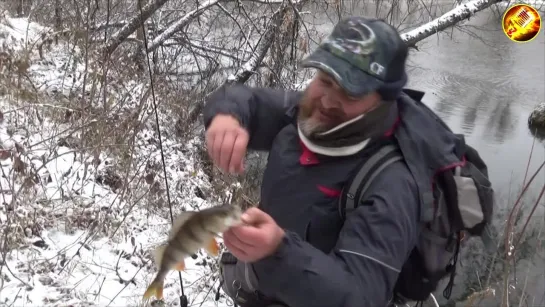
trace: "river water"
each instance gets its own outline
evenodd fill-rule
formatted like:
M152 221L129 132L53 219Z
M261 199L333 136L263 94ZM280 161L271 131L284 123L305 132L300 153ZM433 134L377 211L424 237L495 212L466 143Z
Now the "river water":
M544 32L531 42L524 44L518 44L511 41L501 32L501 25L491 11L480 12L470 22L472 35L457 29L451 32L452 39L444 35L429 38L419 46L420 51L413 52L410 57L411 68L409 86L426 92L425 101L453 130L465 133L468 143L477 148L489 167L489 175L497 193L497 199L500 206L512 206L516 195L521 186L525 176L529 157L532 152L528 177L544 162L545 152L542 140L535 140L527 124L528 115L538 103L545 102L545 53ZM529 306L544 306L543 295L545 291L545 259L540 255L532 258L531 262L520 266L520 274L527 275L526 270L530 267L529 282L533 286L528 289L537 299L529 302ZM529 200L534 200L545 180L545 172L541 171L531 186ZM543 225L543 204L537 213L540 217L533 226L538 228Z
M545 49L544 39L545 33L541 32L536 39L526 44L513 43L501 32L501 26L488 10L473 17L471 24L485 29L471 31L482 38L475 38L458 30L454 30L453 39L443 36L429 38L419 47L420 51L413 52L410 57L411 68L409 86L428 92L424 99L452 129L464 133L469 143L477 148L489 165L491 178L495 187L507 187L512 182L522 182L534 139L527 125L528 115L536 104L545 101L544 81ZM543 160L544 154L543 146L536 143L530 169L536 169Z
M465 134L467 142L478 150L489 166L489 175L497 193L498 205L502 208L511 207L522 185L534 140L527 124L528 115L538 103L545 102L545 31L541 31L537 38L528 43L520 44L511 41L502 33L500 14L490 9L479 13L459 28L453 28L418 43L418 51L412 50L408 61L409 82L407 87L425 91L424 102L429 106L455 131ZM545 306L545 260L542 247L540 254L531 249L523 256L529 259L517 266L519 280L527 276L526 292L536 297L521 306ZM431 11L436 18L453 7L452 2L441 2L411 10L415 12L407 18L406 7L391 22L400 29L412 27ZM338 17L338 13L332 8L327 8L324 13L306 18L321 34L327 34ZM344 15L357 15L377 16L377 5L359 2L345 7ZM536 139L529 169L528 178L545 159L544 142ZM545 171L541 171L531 186L529 200L535 200L545 180ZM543 228L543 202L540 203L532 227ZM503 291L496 287L496 298L483 303L479 306L499 306L498 299ZM461 296L467 286L460 284L455 288L453 297ZM466 279L477 279L479 283L487 277L471 278L465 269ZM382 7L378 16L385 18L387 9ZM503 218L497 218L499 229L503 228ZM534 238L530 246L540 245ZM480 275L478 267L473 269L476 276ZM525 209L534 204L526 202ZM466 306L463 302L455 306ZM539 237L545 237L545 230ZM417 6L412 2L409 7ZM444 298L440 303L445 304Z

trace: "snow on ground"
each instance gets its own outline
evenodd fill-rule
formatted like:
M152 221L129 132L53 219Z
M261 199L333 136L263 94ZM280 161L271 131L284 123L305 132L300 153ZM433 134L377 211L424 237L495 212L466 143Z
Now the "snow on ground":
M8 44L13 47L16 48L23 46L24 45L20 43L30 43L34 42L39 39L39 34L43 32L45 28L35 23L29 23L24 20L26 19L18 18L9 18L9 16L3 15L0 11L0 33L6 34L5 38L0 35L0 42ZM3 46L0 44L0 48Z
M170 223L164 195L161 191L164 181L162 171L157 171L151 184L144 176L149 173L148 165L162 165L153 125L141 130L135 137L134 166L126 176L131 179L128 189L115 189L105 184L109 169L116 164L116 157L106 150L81 150L75 145L81 136L81 131L43 115L45 109L63 108L47 103L25 102L11 94L3 94L0 77L0 175L1 202L0 209L1 246L0 265L0 306L135 306L141 304L142 295L156 273L151 254L154 247L166 238ZM200 145L196 139L182 146L172 141L163 139L169 184L174 213L211 205L195 195L195 188L206 189L209 185L206 177L195 162L195 155ZM32 61L28 74L40 92L69 95L71 88L78 88L83 67L79 64L73 70L75 75L69 76L65 73L70 57L59 49L48 53L47 59ZM214 301L217 285L217 259L211 258L203 252L195 259L186 259L186 271L182 273L184 287L191 306L227 306L224 298ZM0 27L0 50L21 50L24 43L36 38L44 28L20 18L5 17ZM177 272L171 272L165 282L165 303L177 306L180 288ZM126 85L137 100L144 87L128 81ZM143 111L140 120L150 115Z

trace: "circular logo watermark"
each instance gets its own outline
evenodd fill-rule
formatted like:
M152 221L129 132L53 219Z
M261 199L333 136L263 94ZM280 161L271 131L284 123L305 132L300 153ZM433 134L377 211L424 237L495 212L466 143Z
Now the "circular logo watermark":
M537 10L533 7L527 4L515 4L507 9L503 16L502 23L503 30L506 36L513 41L522 43L531 41L539 34L541 27L541 18Z

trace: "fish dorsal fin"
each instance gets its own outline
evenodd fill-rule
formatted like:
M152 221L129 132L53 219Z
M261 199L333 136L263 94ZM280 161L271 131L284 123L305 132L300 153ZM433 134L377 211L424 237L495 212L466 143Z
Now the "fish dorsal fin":
M173 238L179 230L185 223L189 218L195 214L195 211L183 211L173 222L173 224L169 233L169 240Z
M158 269L159 268L161 267L161 261L163 257L163 255L167 246L168 245L164 243L156 247L153 254L155 263Z

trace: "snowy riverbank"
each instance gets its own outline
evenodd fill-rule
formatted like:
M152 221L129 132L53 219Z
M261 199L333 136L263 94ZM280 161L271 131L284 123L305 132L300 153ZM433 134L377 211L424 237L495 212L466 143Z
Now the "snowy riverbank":
M170 225L167 206L161 194L164 183L162 172L157 170L150 178L151 166L161 165L154 126L143 119L149 112L141 112L139 121L148 125L134 135L133 168L122 174L130 179L126 187L120 188L108 182L112 167L118 163L118 157L106 148L81 146L84 140L81 127L92 127L96 119L88 118L70 122L61 121L53 115L76 112L59 103L81 85L84 67L81 62L72 67L73 72L67 72L72 60L62 43L46 53L41 61L35 48L30 52L25 73L40 98L26 97L9 87L15 80L7 74L7 63L0 79L0 108L2 115L0 127L1 198L0 215L2 254L0 258L0 306L137 306L146 288L156 272L151 255L153 248L165 238ZM174 212L211 205L197 195L196 190L209 187L207 176L197 166L198 139L181 147L163 136L165 154ZM218 302L213 301L217 284L216 261L203 253L196 259L187 259L187 270L182 274L190 305L206 301L202 306L226 305L223 298ZM0 51L18 60L30 44L35 43L46 29L33 23L28 24L24 18L5 18L0 23ZM165 285L165 300L168 305L177 304L180 291L178 274L173 272L168 275ZM133 96L125 99L137 101L144 95L144 86L128 81L121 85ZM170 118L161 118L162 123L169 122ZM206 287L215 284L214 289Z

